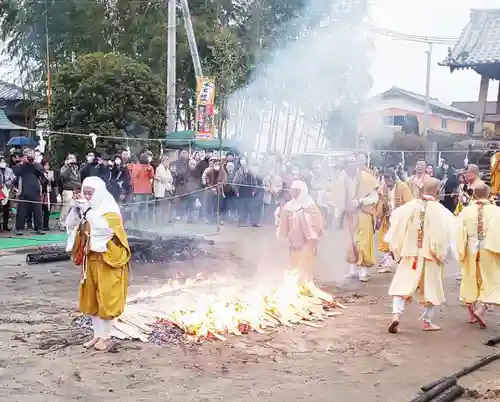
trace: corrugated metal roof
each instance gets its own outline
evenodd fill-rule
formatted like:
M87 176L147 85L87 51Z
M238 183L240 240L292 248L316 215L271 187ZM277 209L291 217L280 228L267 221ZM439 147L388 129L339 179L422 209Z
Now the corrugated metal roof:
M26 127L23 127L15 124L10 121L6 115L4 111L5 110L0 109L0 130L26 130Z
M483 65L500 63L500 9L472 9L470 16L470 20L464 29L457 43L454 48L449 50L449 55L440 65L447 66L453 68L464 68L477 67Z
M425 95L421 95L401 88L396 87L392 87L391 89L379 95L380 97L397 96L404 96L412 98L420 103L425 104L426 100ZM454 107L441 102L435 98L430 98L429 104L431 109L438 109L452 113L458 115L471 118L474 117L471 113Z

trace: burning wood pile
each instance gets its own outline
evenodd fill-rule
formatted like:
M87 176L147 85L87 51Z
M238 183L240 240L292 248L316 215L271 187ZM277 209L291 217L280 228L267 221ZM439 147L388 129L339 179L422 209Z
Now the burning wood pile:
M122 339L138 339L144 342L171 343L172 334L184 334L188 340L198 342L208 339L225 340L228 335L241 335L252 331L263 334L267 330L281 326L303 325L320 328L325 318L341 314L332 310L345 307L334 300L332 296L316 287L312 281L299 282L299 275L294 272L287 272L282 283L276 286L246 280L237 282L221 279L206 281L199 278L182 283L174 282L154 291L140 293L128 301L125 312L114 322L115 336Z

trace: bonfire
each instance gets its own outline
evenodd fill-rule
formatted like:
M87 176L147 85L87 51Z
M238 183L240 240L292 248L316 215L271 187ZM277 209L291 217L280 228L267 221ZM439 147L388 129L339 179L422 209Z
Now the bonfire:
M189 340L198 342L207 339L226 340L227 335L241 335L251 331L262 333L271 328L282 326L304 325L321 328L321 322L327 317L340 314L331 310L345 307L334 300L332 296L318 288L312 281L301 281L297 272L287 272L283 281L279 285L236 281L220 278L216 280L204 280L199 277L182 283L174 281L159 289L147 292L143 291L129 299L125 311L114 324L118 337L138 339L147 342L153 331L154 326L159 324L175 326L182 330Z

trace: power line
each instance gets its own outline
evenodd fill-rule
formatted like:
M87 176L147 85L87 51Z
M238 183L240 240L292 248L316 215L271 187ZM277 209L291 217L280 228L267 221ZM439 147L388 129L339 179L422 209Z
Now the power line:
M426 36L407 34L378 27L368 24L364 24L364 26L367 30L371 32L389 37L400 40L422 43L431 43L445 45L454 45L458 41L459 37L446 37Z

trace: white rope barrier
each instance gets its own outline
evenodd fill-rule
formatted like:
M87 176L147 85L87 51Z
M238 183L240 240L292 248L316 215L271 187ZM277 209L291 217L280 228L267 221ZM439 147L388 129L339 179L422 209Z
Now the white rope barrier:
M157 141L161 143L166 141L173 143L178 142L180 143L197 141L196 139L166 138L148 138L128 137L106 136L97 134L93 132L85 133L77 133L64 131L24 128L25 131L38 133L41 131L45 131L49 137L53 135L62 135L84 137L91 139L94 138L99 139L106 139L124 141L149 141L153 142ZM483 148L481 149L464 149L444 150L434 151L430 149L426 150L402 150L380 149L373 149L368 150L363 148L362 149L356 148L336 148L323 153L326 155L330 152L341 152L364 153L382 152L407 153L465 153L487 151L500 151L500 149ZM219 137L214 139L223 141ZM201 142L204 140L197 140Z

